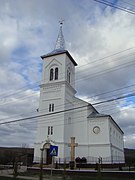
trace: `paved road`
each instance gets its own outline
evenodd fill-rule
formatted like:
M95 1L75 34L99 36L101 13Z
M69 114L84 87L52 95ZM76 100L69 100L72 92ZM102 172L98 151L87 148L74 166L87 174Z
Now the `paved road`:
M13 169L7 169L5 170L0 170L0 177L8 177L13 178L13 174L12 176L13 173ZM37 180L40 178L33 177L21 176L17 176L17 178L31 180Z
M21 179L30 180L38 180L39 178L32 177L22 176L17 176L17 179ZM13 178L13 175L0 175L0 177L6 177ZM46 178L46 180L47 180L47 179Z

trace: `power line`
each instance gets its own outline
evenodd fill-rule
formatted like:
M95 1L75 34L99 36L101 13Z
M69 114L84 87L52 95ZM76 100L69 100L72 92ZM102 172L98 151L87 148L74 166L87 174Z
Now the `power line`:
M135 61L129 61L124 63L118 63L118 62L122 60L122 61L123 62L123 60L128 60L124 58L129 58L133 57L134 59L135 53L130 53L132 54L128 54L128 56L122 56L115 59L111 59L111 61L105 63L107 64L104 64L103 60L102 63L99 64L99 62L97 67L97 65L93 66L89 66L91 67L87 66L89 67L85 68L85 72L89 72L90 69L92 69L92 73L94 69L98 69L102 67L103 66L104 68L105 66L104 70L101 70L99 72L101 72L106 70L110 70L109 69L108 67L106 68L106 66L109 66L109 64L115 63L114 62L115 60L117 64L112 66L113 65L111 65L112 67L110 68L114 68L118 66L121 66L127 63L133 62ZM94 74L98 73L98 71L97 72L95 72L88 75L90 76ZM80 73L79 71L78 74ZM90 64L89 62L88 64ZM77 73L76 74L77 76ZM77 83L77 80L76 81Z
M112 57L125 52L131 50L135 48L135 47L131 47L131 48L126 49L112 54L104 57L102 58L97 59L92 61L91 62L80 66L75 69L78 69L89 64L91 64L102 60L105 59ZM15 91L20 91L17 93L21 92L23 92L21 91L27 88L27 87L32 86L36 84L41 82L42 81L39 81L35 82L29 85L30 86L27 85L21 88L20 88L17 90ZM12 95L17 94L15 93L11 93L5 96L3 97L8 97ZM1 93L0 95L1 97Z
M126 96L125 95L125 97L126 97ZM114 100L115 100L115 99L114 98ZM108 100L107 99L107 101L108 101ZM99 104L99 103L98 102L98 104ZM94 105L94 104L93 103L93 105Z
M115 68L116 68L120 66L122 66L128 64L129 64L128 66L124 66L127 67L130 66L130 65L130 64L128 63L135 62L133 61L129 62L121 64L120 64L114 67L110 68L111 69L113 70L109 71L109 69L107 69L91 74L86 76L78 80L77 78L76 83L78 83L78 81L83 81L81 80L93 78L98 76L109 72L116 71L116 70L124 68L123 66L122 68L114 69ZM14 95L18 94L18 93L14 93L3 97L3 99L12 95ZM8 101L4 103L2 103L2 105L5 104L10 103ZM25 99L24 96L23 97L22 95L23 99ZM18 92L21 93L19 92L24 92L22 91ZM134 64L131 64L132 66ZM26 95L29 96L31 95ZM92 76L93 75L95 76Z
M135 84L133 84L131 85L125 86L120 88L109 91L97 94L94 96L88 97L86 98L94 98L96 96L99 96L107 94L114 92L115 92L125 89L132 87L134 87L135 85Z
M52 125L53 121L56 125L56 120L55 121L56 115L55 117L53 116L54 117L49 117L49 119L46 119L44 122L44 119L41 119L38 121L38 125L41 125L41 129L42 127L46 127L49 125L44 125L50 123L50 121ZM83 116L81 112L84 112L86 110L84 109L82 110L78 109L80 110L76 111L77 112L81 113L81 116L80 115L72 118L71 121L80 119L81 118L85 118L86 117L84 114ZM57 114L57 118L59 118L59 120L57 122L60 123L58 122L63 121L63 118L61 121L60 116L63 114ZM82 122L84 121L83 119ZM57 125L59 125L58 123Z
M111 3L108 1L96 0L92 0L94 1L108 6L121 10L131 14L135 15L135 11L134 11L130 9L125 8L121 6L117 6L113 4L115 3Z
M59 121L61 121L60 118L60 115L63 115L61 114L58 113L57 115L56 113L55 116L53 116L49 117L48 121L46 118L45 123L47 123L51 122L51 124L53 119L55 123L56 116L56 114L58 117L57 118L59 118ZM38 121L38 125L39 124L43 123L41 124L44 124L44 119L42 119ZM78 112L82 112L86 110L85 109L81 110L80 111L80 108ZM78 119L77 116L76 118L72 118L72 121L74 119ZM33 123L35 121L32 121L32 125ZM87 117L85 116L81 116L82 117ZM115 101L114 98L113 100ZM80 119L80 115L79 117ZM46 125L45 127L47 127ZM107 106L108 108L108 105ZM116 105L115 104L115 106L116 106ZM87 107L87 106L86 105L86 107ZM114 109L114 108L113 107L113 109ZM41 112L41 111L40 110L40 112ZM41 122L41 121L42 121L43 122ZM43 126L42 125L42 127L43 127ZM40 123L39 123L39 122L40 122Z
M72 118L72 122L71 120L70 124L67 122L68 123L63 123L59 124L61 123L58 124L52 125L56 127L57 126L68 125L72 124L80 123L84 122L84 119L82 119L84 117L87 117L83 115L84 116L79 116L75 118ZM44 127L48 127L48 125L45 125L43 121L44 121L43 119L39 121L38 122L39 125L39 122L42 128ZM120 111L116 111L114 112L109 115L105 115L105 116L109 116L117 113ZM53 116L52 118L51 116L51 120L53 118L53 123L54 121L55 123L55 120ZM44 122L49 123L50 121L50 117L48 121L46 121ZM79 109L79 112L82 112L86 110L82 110L80 111ZM34 130L36 129L34 127L30 127L30 128L34 128L33 130ZM73 121L74 119L78 121ZM127 110L123 110L121 111L125 111ZM81 121L80 119L79 121L80 117L81 119ZM63 120L58 120L61 121ZM52 123L52 121L50 122ZM31 126L31 124L29 125Z
M126 89L132 87L134 87L135 85L135 84L132 84L132 85L121 87L123 88L120 88L109 91L98 94L97 94L94 96L87 97L87 99L94 98L94 97L103 95L108 94L114 92L115 92ZM28 114L35 113L35 111L30 111L32 112L28 112L25 114L20 114L13 116L12 117L14 118L19 116L23 116ZM60 107L64 105L68 105L71 103L63 103L65 104L61 104L56 107ZM45 109L40 110L40 112L47 110L49 109L47 108ZM8 117L9 118L4 118L0 120L0 121L5 120L10 118ZM122 94L117 94L117 96L120 95ZM116 94L113 95L116 96ZM109 97L111 97L110 95ZM11 118L11 116L9 117ZM89 100L88 101L89 103ZM108 108L108 105L107 106Z
M115 53L101 58L97 59L94 60L90 62L80 66L76 68L77 70L82 67L85 66L89 65L87 64L92 64L102 60L107 59L114 56L118 55L127 51L134 49L135 47L131 47L131 48L126 49Z
M49 113L41 115L34 116L25 118L18 119L10 121L0 123L0 125L5 124L7 124L17 122L23 121L31 119L33 119L41 117L49 116L62 113L64 112L73 111L74 110L84 108L89 106L87 105L83 106L77 107L70 109L68 109L64 110L51 113ZM95 105L111 102L114 101L121 99L127 98L130 97L135 96L135 93L131 93L133 94L130 94L123 96L111 99L105 101L101 101L96 103L91 104L94 106Z
M25 118L18 119L10 121L0 123L0 125L4 124L8 124L11 123L23 121L31 119L33 119L41 117L49 116L62 113L65 112L71 111L82 108L87 107L86 105L84 106L82 106L75 108L64 110L51 113L49 113L41 115L34 116Z
M113 54L105 57L105 58L113 56L124 52L130 50L134 48L135 47L130 47L132 48L129 48L119 52ZM3 99L7 97L8 97L21 93L19 92L23 92L20 88L20 91L16 93L13 93L3 97ZM4 103L1 104L3 105L4 104L11 103L7 101ZM33 84L39 83L37 82ZM25 87L27 86L23 87L23 90ZM29 96L28 94L27 98ZM24 95L23 98L24 100ZM100 60L101 60L101 59L100 58ZM98 60L97 59L97 61L98 61ZM94 63L94 62L93 61L93 63ZM100 72L101 74L101 71ZM99 72L98 71L98 73L99 73ZM94 74L95 74L95 73L94 72ZM91 75L92 75L92 74L91 73ZM98 77L98 74L97 75ZM90 78L91 78L91 77L90 76ZM35 87L34 86L34 88L35 88ZM11 100L11 102L12 102L12 101Z
M126 51L133 49L134 47L127 49L116 53L111 56L114 56L115 55L123 52ZM99 95L94 95L97 96ZM105 56L105 58L106 58L106 57ZM14 94L15 94L15 93L14 92ZM105 94L105 93L104 92L104 94ZM21 113L21 115L22 115L22 114Z
M119 70L120 69L126 68L132 65L135 65L134 60L132 61L118 65L114 67L107 69L106 69L102 71L97 72L90 75L94 75L90 77L88 76L86 76L80 79L79 79L75 81L80 81L85 79L83 78L88 79L89 79L97 77L105 74L108 73ZM122 66L125 65L124 67L119 67ZM131 64L129 63L134 62Z
M132 6L135 7L135 4L133 4L129 2L122 0L120 0L120 4L122 1L123 3L131 6L132 8Z
M6 98L20 93L23 92L24 92L25 88L27 92L27 90L31 89L28 87L32 86L33 88L37 88L37 87L40 85L36 83L40 83L42 81L39 81L35 82L33 84L27 85L23 87L18 89L19 90L15 90L18 92L13 92L12 94L12 92L8 94L1 98ZM0 96L2 95L4 94L0 94ZM30 89L28 89L28 88L29 88ZM36 85L36 87L35 86ZM33 86L34 86L34 87L33 87Z
M96 94L98 95L94 95L96 96L103 95L101 94ZM110 92L106 92L104 92L106 93L102 93L105 94ZM121 89L116 89L119 90ZM24 99L27 97L23 98ZM89 97L92 98L94 97ZM115 89L114 91L116 91ZM109 91L111 92L113 91ZM128 86L127 85L127 87L128 87ZM130 87L130 86L129 85L129 87Z
M87 117L83 115L81 116L77 116L76 118L72 118L72 121L70 123L66 122L68 123L63 123L59 124L61 123L53 125L53 126L57 127L56 126L68 125L73 124L80 123L84 122L84 118L83 120L82 118ZM46 127L48 127L48 125L45 125L45 123L48 123L50 122L50 119L52 124L52 122L55 122L56 122L54 117L49 117L48 121L46 121L46 119L44 124L44 120L44 119L39 120L38 123L40 126L41 124L41 128ZM120 111L114 111L114 112L108 115L105 114L105 116L107 116L115 114L119 112ZM82 112L86 110L82 110L80 111L79 109L79 112ZM34 128L33 131L34 129L35 131L35 127L31 127L29 128ZM60 120L59 118L59 122L62 121L64 120ZM124 110L120 110L122 111L126 111L126 109ZM74 119L78 121L73 121ZM81 118L81 120L79 120L80 118ZM52 119L54 120L52 121L51 118ZM31 124L29 125L31 126ZM32 124L33 126L33 123Z
M115 101L117 100L126 98L135 96L135 93L130 93L132 94L129 94L115 98L108 100L102 101L95 103L91 104L93 105L96 105L110 102Z

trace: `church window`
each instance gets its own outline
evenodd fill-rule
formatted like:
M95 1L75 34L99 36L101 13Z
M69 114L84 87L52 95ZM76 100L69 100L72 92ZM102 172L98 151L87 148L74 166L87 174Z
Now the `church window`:
M93 132L96 134L100 133L100 127L96 126L93 128Z
M48 135L53 135L53 126L48 126Z
M52 104L52 113L54 110L54 104Z
M54 104L49 104L49 112L53 112L54 110Z
M113 136L115 136L115 129L113 132Z
M70 72L68 68L67 73L67 80L70 84Z
M70 71L69 73L68 81L70 84Z
M50 126L48 126L48 135L50 135Z
M71 124L71 117L69 117L68 120L68 124Z
M112 128L110 126L110 136L112 133Z
M51 126L51 136L53 133L53 126Z
M58 80L58 68L55 68L55 80Z
M51 104L49 104L49 112L51 112Z
M58 72L58 67L54 68L51 68L50 71L50 81L57 80L58 80L58 74L59 70Z
M53 79L53 68L51 68L50 71L50 81L54 80Z

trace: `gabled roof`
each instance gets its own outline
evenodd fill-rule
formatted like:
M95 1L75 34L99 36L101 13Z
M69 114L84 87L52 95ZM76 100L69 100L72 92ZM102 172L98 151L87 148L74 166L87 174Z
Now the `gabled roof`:
M43 59L49 57L58 55L66 53L66 54L75 66L77 66L77 64L73 58L67 50L53 50L53 51L45 55L42 55L41 58Z
M110 115L101 114L96 111L94 111L87 117L89 118L102 117L108 117Z
M124 133L120 127L119 126L114 120L111 116L112 115L109 115L101 114L95 111L94 111L86 118L95 118L106 117L110 118L110 119L123 134L124 134ZM99 121L100 121L100 120L99 119Z

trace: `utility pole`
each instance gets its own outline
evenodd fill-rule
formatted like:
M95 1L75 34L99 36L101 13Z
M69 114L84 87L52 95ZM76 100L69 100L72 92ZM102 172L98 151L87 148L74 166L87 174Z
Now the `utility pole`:
M13 176L15 180L17 176L18 164L18 159L19 158L15 157L14 167L14 171Z
M40 167L39 180L43 180L43 153L44 149L43 148L39 149L41 150L41 156L40 163Z

